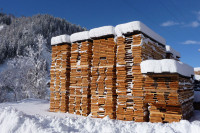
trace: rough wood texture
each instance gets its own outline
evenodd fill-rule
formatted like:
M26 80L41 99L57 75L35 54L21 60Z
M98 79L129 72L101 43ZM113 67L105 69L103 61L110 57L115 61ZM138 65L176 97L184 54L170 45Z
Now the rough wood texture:
M192 81L188 78L182 77L181 75L177 74L147 74L146 78L145 79L145 87L144 85L145 93L145 103L149 103L150 122L177 122L181 120L182 119L187 119L191 117L193 109L193 88Z
M57 111L63 112L67 112L68 110L68 100L70 75L70 47L72 47L68 44L59 44L61 45L56 45L52 46L52 63L50 73L51 77L50 88L50 111L55 112L59 112Z
M179 121L182 119L187 119L191 116L193 109L193 84L191 80L178 74L171 74L167 73L155 74L151 73L143 74L141 72L140 63L145 60L152 59L160 60L166 58L165 48L164 46L153 41L141 33L142 34L130 34L123 37L118 37L115 42L114 37L110 36L99 38L93 38L93 42L87 41L77 42L72 44L71 49L69 44L52 46L51 86L50 111L62 111L80 115L87 116L91 113L92 117L102 118L108 115L111 119L140 122L172 122Z
M113 119L117 116L115 116L116 100L116 53L116 45L113 37L111 38L105 38L105 37L101 39L97 39L93 40L93 50L92 67L92 71L91 92L91 112L93 117L103 118L104 117L108 115L111 119Z
M91 105L90 92L90 87L91 79L90 81L91 73L91 69L92 49L92 42L86 41L81 41L83 42L72 43L71 52L71 56L70 61L71 65L70 80L70 87L69 106L69 113L77 114L79 115L88 116L90 112Z
M121 37L118 37L117 42L117 76L117 119L130 121L131 120L138 122L148 121L148 112L147 105L144 101L144 92L143 88L144 84L144 77L142 73L141 74L140 64L142 61L150 58L157 59L161 59L165 57L165 54L164 47L160 46L152 41L151 41L146 38L141 34L136 34L138 35L125 36L125 38Z

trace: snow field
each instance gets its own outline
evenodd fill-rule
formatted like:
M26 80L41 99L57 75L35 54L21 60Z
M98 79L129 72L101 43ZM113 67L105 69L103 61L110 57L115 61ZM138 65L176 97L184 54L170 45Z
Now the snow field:
M66 113L56 113L48 112L49 105L49 101L30 99L19 102L13 103L4 103L0 104L0 132L3 133L13 132L20 133L54 133L75 132L79 132L84 133L88 132L95 133L119 133L117 132L124 133L198 133L200 130L200 111L195 111L193 117L189 120L191 121L183 120L179 122L167 124L159 123L153 123L145 122L141 123L121 121L117 120L110 120L107 116L103 119L98 119L89 117L84 117Z

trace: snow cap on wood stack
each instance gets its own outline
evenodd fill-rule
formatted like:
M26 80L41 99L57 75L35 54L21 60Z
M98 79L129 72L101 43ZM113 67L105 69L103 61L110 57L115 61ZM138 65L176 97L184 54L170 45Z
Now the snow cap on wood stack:
M166 53L170 53L174 55L173 56L174 58L182 56L180 54L180 53L173 49L171 46L167 45L166 46Z
M113 35L115 35L115 31L113 26L102 26L104 27L95 28L90 30L89 33L89 37L92 38L96 38L104 36Z
M196 67L195 69L194 67L194 71L200 71L200 67Z
M70 38L71 42L74 42L86 40L90 39L89 35L89 31L81 31L83 32L78 32L71 35Z
M70 38L70 36L66 34L62 35L61 35L54 37L51 38L51 45L55 45L65 43L71 43Z
M166 45L166 43L165 39L146 26L146 25L139 21L134 21L132 22L126 23L117 25L115 28L115 32L117 36L123 36L123 34L126 34L131 33L135 31L139 31L147 35L158 42L164 45Z
M141 66L141 72L144 73L162 73L166 72L171 73L177 73L184 76L188 77L192 77L190 76L194 75L194 71L193 67L190 66L179 61L178 61L171 59L163 59L161 60L148 60L142 61Z
M194 76L195 80L196 80L200 81L200 75L196 75Z

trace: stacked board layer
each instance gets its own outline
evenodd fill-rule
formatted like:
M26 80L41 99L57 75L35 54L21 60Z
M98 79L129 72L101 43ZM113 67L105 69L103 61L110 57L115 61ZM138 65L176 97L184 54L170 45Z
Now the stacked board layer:
M117 116L115 116L116 100L116 53L116 45L113 37L108 37L110 38L103 37L105 38L98 39L94 39L93 42L93 51L92 66L92 70L91 75L92 73L91 88L91 112L93 117L102 118L108 115L111 119L113 119Z
M62 44L58 45L53 45L52 48L52 63L50 73L51 77L50 88L50 111L55 112L61 111L62 112L67 112L68 110L68 99L70 78L70 56L71 52L70 51L71 47L70 44Z
M91 101L90 88L91 78L90 80L91 74L91 69L92 49L92 42L88 41L82 41L80 42L72 43L71 50L71 56L70 61L71 65L70 80L70 86L69 105L69 113L71 113L85 116L89 115L91 106Z
M193 88L192 81L188 78L182 76L178 74L147 74L146 78L145 79L145 87L144 85L145 93L145 102L149 104L150 122L177 122L181 120L182 119L187 119L191 117L193 109Z
M118 37L117 42L117 55L116 53L117 59L117 68L116 66L117 72L117 82L116 80L117 86L117 119L122 120L130 121L131 120L138 122L148 121L148 112L147 105L144 101L144 92L143 88L144 84L144 78L142 73L141 72L140 68L140 64L142 61L150 58L155 59L161 59L165 57L165 53L164 48L163 46L160 46L149 39L145 38L142 34L136 34L138 35L134 35L122 37Z
M60 111L79 115L88 116L90 113L92 117L99 118L103 118L108 115L112 119L140 122L170 122L179 121L182 119L187 119L191 116L193 109L192 105L193 99L193 85L190 77L184 77L177 73L164 73L162 72L158 74L152 73L141 73L141 62L147 60L158 60L167 58L165 45L158 43L153 39L141 32L128 33L121 36L116 37L113 32L113 28L109 26L105 28L111 29L111 34L107 34L99 29L95 29L103 36L98 37L92 32L93 38L89 37L88 32L80 33L73 36L72 39L77 40L70 44L61 44L52 46L52 55L51 78L50 89L51 93L50 102L50 111L56 112ZM62 37L60 42L63 42ZM168 57L173 59L173 56Z

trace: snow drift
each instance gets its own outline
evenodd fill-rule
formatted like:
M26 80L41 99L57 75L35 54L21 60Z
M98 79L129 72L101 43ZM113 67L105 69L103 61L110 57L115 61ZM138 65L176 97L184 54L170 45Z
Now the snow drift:
M161 123L151 123L145 122L141 123L121 121L117 120L112 120L107 117L103 119L97 119L89 117L78 116L66 113L56 113L48 112L49 102L44 100L38 100L30 99L21 102L15 103L4 103L0 104L0 132L3 133L13 132L28 133L32 132L35 133L55 133L60 132L58 133L71 132L79 132L83 133L87 132L96 133L118 133L116 132L125 133L178 133L196 133L200 131L200 111L195 111L193 117L190 121L182 120L179 122L165 124Z

